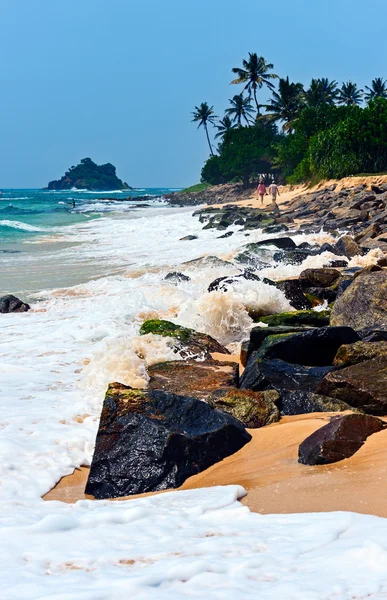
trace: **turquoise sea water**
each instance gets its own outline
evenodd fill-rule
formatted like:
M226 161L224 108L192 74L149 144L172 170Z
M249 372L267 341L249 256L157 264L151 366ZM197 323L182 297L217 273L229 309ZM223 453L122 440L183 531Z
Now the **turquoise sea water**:
M117 261L110 247L110 230L115 231L114 223L126 220L137 222L146 237L148 216L160 211L164 212L169 207L160 197L173 189L161 188L124 191L94 192L76 190L55 192L29 189L9 190L3 189L0 198L0 296L8 293L21 294L28 298L30 293L36 293L42 290L74 285L108 273L117 266ZM84 251L83 245L85 241L92 245L98 258ZM131 264L134 260L129 251L127 263Z
M0 253L8 253L22 250L18 244L30 241L39 236L56 231L53 228L77 224L115 212L121 213L134 211L144 204L151 206L159 205L159 200L147 199L145 203L140 199L145 195L150 195L154 198L160 197L173 189L165 188L150 188L129 191L94 192L70 190L55 192L34 189L2 190L0 197ZM72 206L75 199L75 208Z

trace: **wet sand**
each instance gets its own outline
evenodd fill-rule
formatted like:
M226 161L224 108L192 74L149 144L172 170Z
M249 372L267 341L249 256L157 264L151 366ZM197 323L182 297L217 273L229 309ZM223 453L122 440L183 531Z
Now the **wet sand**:
M283 418L280 422L260 429L250 430L253 440L238 452L203 472L188 479L180 489L188 489L218 485L240 484L249 492L242 502L255 512L263 514L275 513L313 512L345 510L387 517L386 487L387 463L387 430L372 435L353 457L332 465L309 467L298 463L298 446L305 438L327 422L333 414L316 413ZM44 500L57 500L72 502L85 498L84 489L89 469L83 468L65 477L45 496Z

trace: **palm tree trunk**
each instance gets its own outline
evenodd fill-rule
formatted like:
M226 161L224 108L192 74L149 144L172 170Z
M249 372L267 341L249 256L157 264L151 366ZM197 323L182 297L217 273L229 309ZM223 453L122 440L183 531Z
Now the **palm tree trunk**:
M214 155L211 144L208 132L207 125L208 124L204 123L204 127L206 132L207 140L209 145L211 156L215 156Z
M260 114L259 105L257 100L256 91L256 86L254 86L253 89L254 98L256 106L258 116Z

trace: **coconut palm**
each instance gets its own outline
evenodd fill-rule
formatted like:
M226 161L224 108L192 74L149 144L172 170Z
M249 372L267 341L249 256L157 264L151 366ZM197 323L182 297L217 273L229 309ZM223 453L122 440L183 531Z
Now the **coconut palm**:
M231 107L227 108L225 112L228 116L232 117L232 123L236 123L240 126L242 126L242 120L245 120L247 125L251 124L250 123L250 119L254 111L253 107L250 102L249 98L244 98L242 94L234 95L233 99L229 99Z
M237 84L246 83L243 89L243 91L247 90L251 98L251 91L253 94L257 111L259 114L259 105L257 99L257 88L261 88L265 85L271 89L274 89L274 85L270 80L278 78L279 76L269 71L275 66L272 64L267 62L263 57L258 57L257 53L249 53L249 57L248 60L243 59L242 64L242 68L233 68L232 72L236 74L237 78L231 81L231 84Z
M338 100L337 98L338 103L343 105L352 106L359 105L361 102L363 91L362 89L358 89L357 84L350 81L346 83L343 82L341 89L339 91Z
M308 106L316 107L322 104L333 104L337 98L339 92L337 88L337 81L330 81L326 78L322 78L320 79L312 79L309 89L305 92L305 96Z
M231 130L231 129L235 128L235 125L227 114L226 114L222 120L221 118L215 126L217 130L218 128L218 132L215 136L215 138L223 137L227 131Z
M191 113L193 117L192 122L198 122L198 130L202 125L205 130L210 150L211 155L214 156L208 132L208 123L213 124L215 123L216 116L214 113L213 106L209 107L209 105L205 102L199 106L195 106L195 110Z
M381 78L374 78L371 83L371 87L365 86L368 91L365 95L365 100L369 101L376 98L387 98L387 82Z
M289 77L279 80L278 91L273 91L273 97L269 100L269 104L265 105L266 109L270 111L261 118L270 122L283 121L284 123L282 127L283 131L292 130L293 126L299 115L304 105L303 88L302 83L293 83L289 81Z

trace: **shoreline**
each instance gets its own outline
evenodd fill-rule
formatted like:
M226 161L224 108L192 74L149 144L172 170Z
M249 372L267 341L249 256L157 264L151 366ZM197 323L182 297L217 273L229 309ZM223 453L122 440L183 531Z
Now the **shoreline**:
M187 479L183 485L175 490L185 490L218 485L243 485L248 495L241 501L253 511L263 514L346 510L379 516L387 517L387 511L377 491L387 469L387 460L383 456L383 444L387 439L387 432L381 432L373 436L350 458L333 465L314 467L306 467L298 463L298 445L337 413L312 413L283 418L277 423L249 431L253 439L239 451L202 472ZM84 467L70 475L63 477L56 486L44 496L44 500L61 500L65 502L72 502L85 498L92 498L81 493L87 479L88 469ZM279 206L283 206L311 194L311 190L297 188L283 191L278 201ZM237 206L259 208L258 199L249 198L232 203ZM372 178L349 178L356 185L367 185ZM152 493L122 497L113 500L125 500L152 496ZM372 464L372 478L365 485L364 472ZM220 355L212 358L234 361L239 357ZM294 219L294 225L307 224L309 219ZM378 177L378 185L387 181L387 175L382 181ZM314 187L315 193L321 189L320 185ZM210 208L223 207L212 204ZM295 279L290 275L289 280Z
M261 514L284 514L344 511L387 517L387 506L380 492L380 484L384 479L387 472L387 456L385 452L387 441L387 430L370 436L361 449L350 458L331 465L307 467L298 463L298 446L304 439L330 420L336 413L312 413L283 418L277 423L248 431L253 436L251 442L239 451L200 473L191 477L179 488L111 499L115 502L147 498L166 492L232 485L241 485L248 493L239 501L252 511ZM89 472L88 467L82 467L71 475L63 477L54 488L42 498L47 501L56 500L68 503L86 499L94 500L83 492Z

